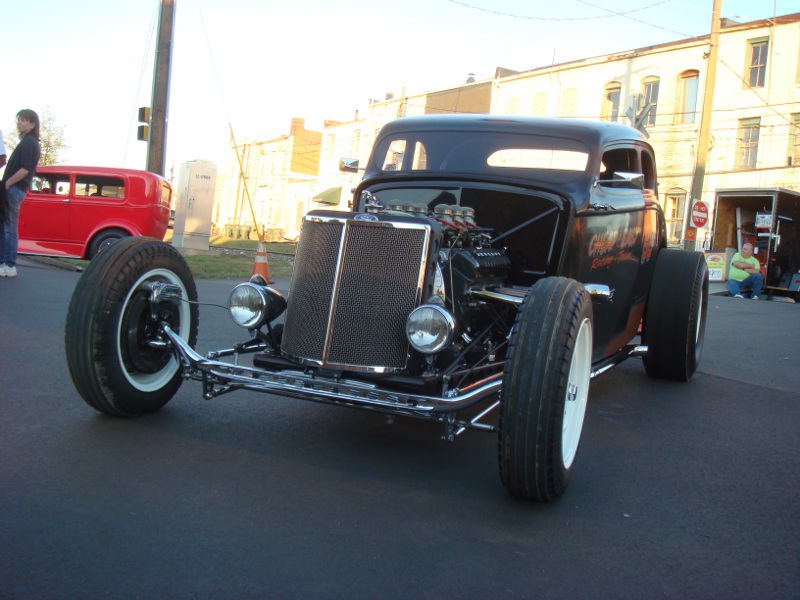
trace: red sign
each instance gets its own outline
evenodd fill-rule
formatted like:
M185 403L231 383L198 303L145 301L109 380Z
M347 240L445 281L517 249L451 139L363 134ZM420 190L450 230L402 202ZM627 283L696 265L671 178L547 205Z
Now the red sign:
M708 220L708 209L705 203L701 201L696 201L692 207L692 224L697 228L703 227L707 224Z
M696 234L697 232L696 228L691 227L687 227L685 231L685 235L684 239L688 241L691 241L696 240Z

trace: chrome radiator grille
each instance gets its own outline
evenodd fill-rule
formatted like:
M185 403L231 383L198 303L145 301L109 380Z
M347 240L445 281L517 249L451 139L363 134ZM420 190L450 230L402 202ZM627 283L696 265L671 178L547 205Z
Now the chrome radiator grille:
M400 371L405 367L408 349L404 326L407 316L419 302L422 288L422 276L429 250L431 230L424 220L386 221L358 221L339 216L323 218L310 213L303 223L289 296L281 349L284 356L308 364L331 368L381 372Z

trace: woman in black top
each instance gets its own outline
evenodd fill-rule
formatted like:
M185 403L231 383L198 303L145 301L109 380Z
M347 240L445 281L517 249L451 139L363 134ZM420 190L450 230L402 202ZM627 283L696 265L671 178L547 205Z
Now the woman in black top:
M4 225L0 230L0 277L17 277L16 263L18 244L18 223L20 207L31 184L41 153L39 140L40 132L40 121L37 113L29 109L23 109L17 113L17 127L21 139L9 158L2 180L2 184L6 194Z

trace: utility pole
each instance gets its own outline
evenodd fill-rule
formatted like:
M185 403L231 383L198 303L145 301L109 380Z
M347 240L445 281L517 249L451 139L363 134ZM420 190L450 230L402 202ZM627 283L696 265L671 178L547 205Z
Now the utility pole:
M159 29L157 43L151 105L151 120L149 134L147 158L147 170L154 173L164 176L165 172L165 152L167 128L167 113L169 93L175 7L176 0L161 0L159 19Z
M691 188L691 192L685 207L684 222L684 249L689 250L696 250L696 229L692 225L691 217L693 204L702 198L706 170L710 133L710 125L713 109L713 100L716 77L717 59L721 21L721 10L722 0L713 0L711 32L703 97L702 108ZM693 235L689 235L690 230Z

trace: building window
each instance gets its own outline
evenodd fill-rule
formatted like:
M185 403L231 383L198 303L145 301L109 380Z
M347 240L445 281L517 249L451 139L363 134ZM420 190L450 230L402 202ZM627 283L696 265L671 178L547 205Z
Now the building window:
M800 113L791 114L791 124L789 142L788 166L800 166Z
M760 87L764 87L766 71L768 47L769 42L767 37L748 41L748 56L749 60L746 66L745 80L751 88Z
M652 106L647 116L643 122L643 126L650 127L655 125L660 80L656 77L650 77L643 80L641 109L643 109L649 104Z
M756 167L760 124L760 118L739 119L737 139L736 168L744 169Z
M507 115L515 115L519 114L519 98L508 98L505 103L505 109L504 113Z
M569 88L564 91L562 97L559 117L575 117L577 114L577 110L578 90L575 88Z
M685 212L686 192L681 189L674 189L667 192L665 202L664 211L666 226L667 239L668 243L676 244L680 242L682 235L682 229Z
M328 159L333 158L334 154L335 140L335 134L332 133L327 136L326 152L326 156Z
M533 101L532 111L532 115L537 116L545 116L547 113L548 95L544 93L539 93L534 96Z
M356 130L353 132L353 136L351 140L351 147L350 152L352 157L357 158L359 157L361 132L360 130Z
M618 120L619 115L621 92L621 84L617 82L611 82L605 85L601 118L604 120L614 122Z
M699 75L699 71L686 71L680 75L679 81L680 99L680 106L676 121L679 124L692 124L696 122L697 116L696 110L698 93Z

